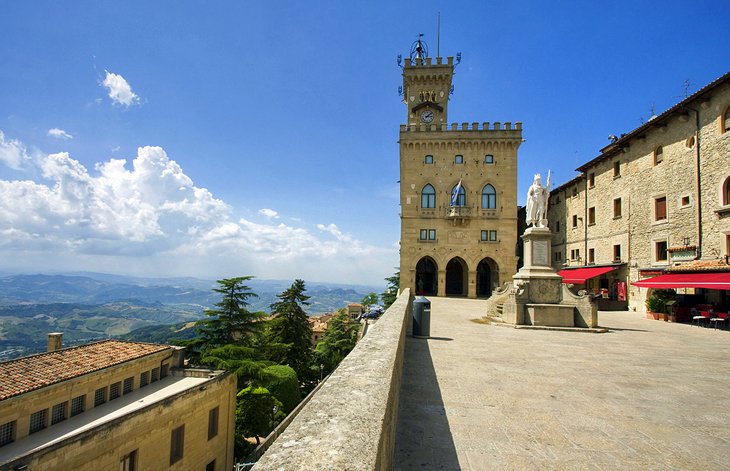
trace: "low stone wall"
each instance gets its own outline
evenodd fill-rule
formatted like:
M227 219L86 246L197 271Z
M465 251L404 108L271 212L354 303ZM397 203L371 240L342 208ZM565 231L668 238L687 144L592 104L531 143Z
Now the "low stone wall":
M406 322L410 314L411 298L410 291L406 288L395 302L369 329L367 334L322 385L320 389L253 467L253 471L342 469L351 470L390 470L392 465L406 329Z

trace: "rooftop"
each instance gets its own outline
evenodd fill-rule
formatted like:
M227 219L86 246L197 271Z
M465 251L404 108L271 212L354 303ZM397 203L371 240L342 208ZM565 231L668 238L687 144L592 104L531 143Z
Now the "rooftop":
M599 324L611 330L604 334L521 329L471 322L484 314L485 301L432 297L431 339L406 338L393 470L432 469L726 469L730 458L730 397L727 393L730 377L726 359L730 357L730 332L648 320L634 312L599 312Z
M76 377L171 348L170 346L117 340L107 340L24 357L0 363L0 401Z
M15 442L4 446L0 450L0 463L6 463L27 455L76 437L125 416L129 416L137 411L161 402L177 394L212 380L207 376L196 377L190 376L168 376L147 386L135 390L116 399L91 409ZM217 370L216 375L222 373Z

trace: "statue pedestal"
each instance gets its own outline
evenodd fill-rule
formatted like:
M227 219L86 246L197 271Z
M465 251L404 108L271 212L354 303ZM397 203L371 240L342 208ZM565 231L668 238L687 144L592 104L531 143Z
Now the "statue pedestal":
M584 294L575 295L563 285L562 279L550 265L551 243L552 232L546 227L529 227L522 237L524 241L524 266L514 275L509 295L502 308L502 321L516 325L526 325L552 327L597 327L596 308Z
M552 232L546 227L529 227L522 236L524 243L524 265L513 277L514 286L525 286L529 302L535 304L545 304L560 303L562 299L562 278L555 271L550 264L551 244Z

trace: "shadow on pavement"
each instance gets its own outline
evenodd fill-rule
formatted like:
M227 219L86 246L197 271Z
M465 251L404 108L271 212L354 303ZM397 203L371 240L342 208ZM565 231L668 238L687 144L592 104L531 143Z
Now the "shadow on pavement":
M460 466L445 410L435 370L433 365L428 342L420 339L406 338L405 355L398 414L398 418L393 466L393 470L459 470ZM429 340L453 340L449 338L433 338Z

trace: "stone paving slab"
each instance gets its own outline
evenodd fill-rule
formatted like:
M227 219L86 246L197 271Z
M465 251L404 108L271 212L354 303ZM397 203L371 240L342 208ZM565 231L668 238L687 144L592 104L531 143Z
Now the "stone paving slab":
M730 332L645 319L633 312L599 312L599 326L609 328L609 333L589 335L574 332L515 329L471 322L483 315L485 301L432 297L431 340L407 338L394 463L395 470L468 470L581 469L592 470L639 469L666 470L730 470Z

